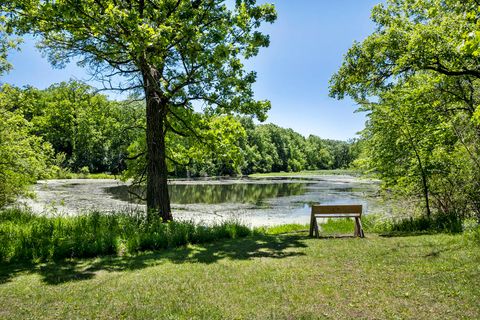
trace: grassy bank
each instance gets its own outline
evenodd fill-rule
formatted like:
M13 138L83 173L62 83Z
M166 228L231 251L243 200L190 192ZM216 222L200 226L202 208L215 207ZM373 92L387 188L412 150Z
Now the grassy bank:
M286 235L257 235L209 244L188 246L155 253L149 252L127 257L108 257L32 265L18 264L0 267L0 318L22 319L87 318L238 319L307 319L328 318L332 319L359 318L472 319L480 317L480 292L477 287L480 282L480 249L462 234L450 235L446 234L383 238L368 233L366 239L309 239L304 232Z
M254 178L282 177L305 176L311 176L334 175L343 175L360 176L361 174L357 171L349 169L337 169L333 170L314 170L295 172L280 172L262 173L258 173L249 175L249 177Z
M158 220L150 222L146 221L144 215L139 213L109 213L91 212L76 216L61 216L55 217L40 216L29 211L18 209L0 210L0 262L34 262L53 261L69 258L83 258L107 255L115 255L119 256L153 250L158 250L191 244L204 243L256 234L266 235L308 231L309 225L285 225L267 228L257 228L253 230L236 221L224 222L209 226L181 221L175 221L164 224ZM386 220L380 216L366 215L362 219L365 232L389 235L448 232L458 233L463 231L462 221L451 216L436 216L431 219L421 217L398 221ZM351 234L354 228L352 220L340 219L331 219L320 225L322 235L335 234Z
M108 173L75 173L68 171L63 171L65 172L60 172L50 177L52 179L117 179L121 176L119 175L115 175Z
M171 222L166 224L156 221L148 224L143 215L132 213L116 213L104 214L97 212L92 212L77 216L55 217L39 216L28 211L17 209L0 210L0 263L20 261L25 262L37 262L57 260L68 258L81 258L105 255L118 255L133 254L144 251L165 249L190 244L211 242L222 239L246 236L251 234L251 230L235 221L206 226L189 222Z

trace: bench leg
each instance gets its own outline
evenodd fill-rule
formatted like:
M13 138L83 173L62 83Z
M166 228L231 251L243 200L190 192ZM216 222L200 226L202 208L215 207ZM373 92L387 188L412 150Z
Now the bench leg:
M318 238L319 238L319 227L318 222L316 217L314 217L314 225L315 237Z
M313 237L314 227L314 220L315 218L313 214L311 214L310 225L309 232L309 236L312 237Z
M359 219L355 217L354 220L354 237L357 237L359 234L358 220Z
M364 232L362 227L361 220L359 217L355 217L355 231L354 236L358 236L359 237L364 238Z
M358 218L358 221L360 234L359 234L361 238L362 238L366 237L364 235L363 227L361 222L361 218Z

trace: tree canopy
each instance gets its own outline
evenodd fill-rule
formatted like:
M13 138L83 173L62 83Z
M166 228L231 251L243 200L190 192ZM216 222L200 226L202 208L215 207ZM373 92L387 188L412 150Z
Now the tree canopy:
M390 0L373 8L372 19L377 25L376 31L360 43L355 43L348 52L340 69L331 79L331 96L338 98L348 95L360 103L360 110L368 112L368 121L363 134L365 145L362 163L367 169L378 174L382 179L386 187L393 188L406 195L422 198L426 214L430 215L432 210L438 213L466 216L476 213L480 220L479 193L473 190L479 190L480 130L478 119L480 100L478 95L480 76L480 60L478 42L479 5L477 1L441 0Z
M7 85L3 85L0 89L0 207L13 202L19 196L28 193L28 187L38 179L46 175L47 170L53 151L50 145L31 133L34 129L33 124L25 119L23 111L17 105L14 97L21 94L17 89Z

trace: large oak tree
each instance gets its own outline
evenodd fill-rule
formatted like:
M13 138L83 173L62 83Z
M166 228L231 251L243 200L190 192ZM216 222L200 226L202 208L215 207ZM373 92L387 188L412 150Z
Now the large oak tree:
M21 34L32 34L39 39L39 46L48 56L53 65L61 67L72 59L76 59L80 65L87 67L110 88L121 90L134 90L143 94L146 101L146 133L147 149L146 186L147 209L150 217L161 217L165 222L172 219L167 183L166 147L165 142L167 131L183 135L191 134L194 129L190 120L193 113L193 102L200 101L208 114L223 114L234 113L251 114L263 119L270 106L269 101L256 101L253 97L252 85L256 77L255 72L246 72L242 61L257 54L260 47L268 47L269 37L257 31L262 22L273 22L276 18L275 8L271 4L257 5L255 0L238 0L231 2L219 0L31 0L0 1L1 9L8 18L3 24Z

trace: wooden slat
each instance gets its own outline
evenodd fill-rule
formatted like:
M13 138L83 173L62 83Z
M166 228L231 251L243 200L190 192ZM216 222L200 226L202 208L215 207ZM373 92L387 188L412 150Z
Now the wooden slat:
M362 205L312 205L312 214L343 214L352 213L361 214L362 212Z
M333 218L337 217L340 218L345 217L343 218L354 217L360 217L361 215L361 213L320 213L314 213L313 215L317 218Z

